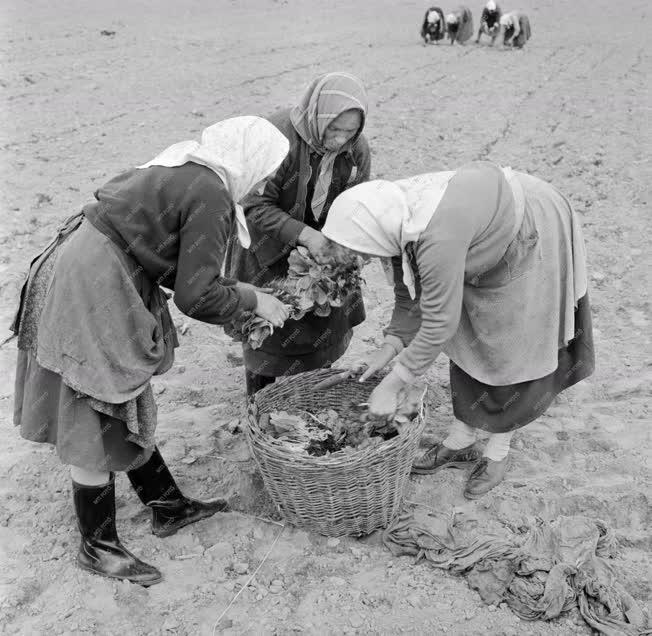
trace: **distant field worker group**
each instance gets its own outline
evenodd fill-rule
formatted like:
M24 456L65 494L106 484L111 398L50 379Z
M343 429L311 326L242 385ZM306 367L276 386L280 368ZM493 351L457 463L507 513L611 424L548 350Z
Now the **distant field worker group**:
M504 47L522 48L531 36L531 29L528 17L523 12L517 11L503 13L496 2L489 0L483 9L480 19L480 24L475 42L479 43L483 33L490 38L492 46L498 37ZM431 6L425 13L421 29L421 37L425 45L432 43L437 44L448 35L451 45L457 42L464 45L473 35L474 30L472 13L468 7L462 5L445 15L441 7Z

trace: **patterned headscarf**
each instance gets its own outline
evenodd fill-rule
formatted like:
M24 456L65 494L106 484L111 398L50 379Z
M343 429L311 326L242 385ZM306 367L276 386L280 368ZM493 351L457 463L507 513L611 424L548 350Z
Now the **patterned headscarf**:
M193 141L186 141L173 144L147 163L136 167L141 169L153 166L175 167L191 162L205 166L217 174L222 180L233 200L236 212L235 217L239 242L247 249L251 242L243 209L239 202L250 192L251 188L279 167L289 150L289 141L274 125L262 118L253 116L241 116L223 120L203 130L200 143Z
M321 216L331 183L335 158L340 154L349 150L355 142L364 127L368 105L366 92L360 80L346 73L335 72L319 76L310 83L299 103L291 112L291 121L298 134L310 147L315 152L322 156L319 174L316 182L311 204L312 211L317 220ZM331 151L325 148L322 143L324 134L329 124L344 112L356 108L361 114L361 125L356 135L337 151Z

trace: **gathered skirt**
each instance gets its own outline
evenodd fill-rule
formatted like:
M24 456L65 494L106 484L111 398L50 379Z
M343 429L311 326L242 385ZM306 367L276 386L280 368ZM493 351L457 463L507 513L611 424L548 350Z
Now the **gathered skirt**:
M154 447L157 410L151 386L144 367L131 381L135 395L123 401L113 399L113 395L121 386L122 379L112 380L111 376L128 378L133 369L113 368L112 360L129 360L138 342L136 336L128 337L129 330L141 314L144 325L154 316L157 355L163 359L155 373L163 372L172 363L176 334L169 333L172 323L162 291L141 275L135 262L117 253L107 239L79 215L70 219L59 232L57 237L32 263L13 328L18 336L18 353L15 384L14 423L26 440L54 445L62 462L89 470L122 471L135 468L148 460ZM111 341L102 340L101 332L109 323L114 351L106 354L105 369L99 357ZM73 359L64 352L56 364L53 342L64 342L64 350L71 351L80 366L75 368ZM111 402L95 391L95 387L110 387ZM106 311L93 312L89 307L106 307ZM86 258L93 260L93 267L84 267ZM93 352L93 340L100 345ZM85 366L90 368L85 378Z
M94 401L68 387L60 376L40 366L31 352L18 350L18 355L15 386L14 421L20 428L20 434L26 440L53 445L62 463L90 470L103 471L126 471L137 467L148 461L154 446L146 448L134 442L125 420L103 413L92 406ZM151 390L136 400L135 409L141 411L143 419L156 420L156 407Z
M588 294L578 300L575 312L575 337L564 347L558 349L558 365L555 371L539 379L501 386L493 386L475 379L450 360L450 383L453 408L455 417L469 426L493 433L504 433L523 427L543 414L558 394L592 374L595 364L590 304Z

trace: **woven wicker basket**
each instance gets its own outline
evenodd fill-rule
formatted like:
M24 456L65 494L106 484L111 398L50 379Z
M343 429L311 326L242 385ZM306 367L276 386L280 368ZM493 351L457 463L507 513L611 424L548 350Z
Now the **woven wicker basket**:
M331 408L345 417L352 406L366 401L379 380L362 383L350 379L320 392L312 388L320 381L342 371L335 369L321 369L284 378L258 392L249 408L247 434L253 456L260 470L267 490L287 521L293 525L329 536L364 535L387 526L400 509L405 488L424 426L423 410L401 434L376 446L352 452L319 457L293 453L276 440L262 433L257 420L261 415L272 411L297 409L315 411Z

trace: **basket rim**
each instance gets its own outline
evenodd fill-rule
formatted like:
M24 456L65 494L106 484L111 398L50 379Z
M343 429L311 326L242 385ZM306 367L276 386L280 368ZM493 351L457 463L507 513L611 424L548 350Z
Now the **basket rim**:
M377 459L386 459L388 451L392 453L414 442L415 437L419 439L425 427L425 400L422 400L419 413L404 427L404 432L375 446L361 449L351 448L348 452L337 451L328 455L318 456L294 452L288 449L287 445L265 435L259 425L257 399L258 395L264 391L282 386L307 376L327 377L341 373L346 369L335 369L331 368L305 372L291 376L287 376L275 383L266 387L254 395L254 399L248 404L246 433L253 450L263 453L268 457L297 467L321 469L340 469L348 467L359 466L361 462L370 463Z

